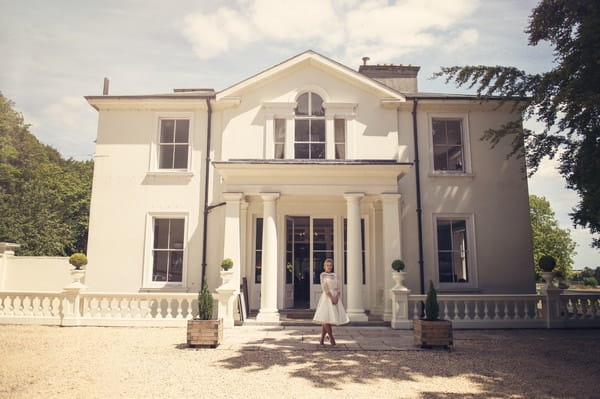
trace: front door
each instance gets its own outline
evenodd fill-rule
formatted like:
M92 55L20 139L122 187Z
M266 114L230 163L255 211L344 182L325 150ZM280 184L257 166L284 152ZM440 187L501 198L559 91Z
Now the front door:
M305 216L288 216L286 220L286 259L285 274L286 278L285 301L286 308L298 308L307 309L315 306L313 293L320 291L320 274L323 270L323 263L326 258L333 258L334 252L334 224L332 218L313 218Z

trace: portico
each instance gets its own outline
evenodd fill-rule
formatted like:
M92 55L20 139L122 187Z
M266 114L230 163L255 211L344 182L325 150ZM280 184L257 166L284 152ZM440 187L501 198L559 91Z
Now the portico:
M401 257L400 216L400 195L397 191L397 181L410 169L411 164L392 161L330 161L322 162L290 161L236 160L213 163L225 186L226 218L224 257L246 259L234 265L235 284L239 284L244 276L249 283L249 300L251 308L258 311L257 321L274 322L279 320L279 310L292 307L313 308L320 295L319 274L325 257L334 257L336 271L343 279L345 286L343 300L351 321L367 321L367 311L382 313L385 321L391 318L391 303L385 293L391 286L389 280L391 260ZM299 288L309 290L306 294L308 301L301 301ZM239 211L243 203L247 210ZM383 245L376 243L383 238ZM239 240L235 232L240 232Z

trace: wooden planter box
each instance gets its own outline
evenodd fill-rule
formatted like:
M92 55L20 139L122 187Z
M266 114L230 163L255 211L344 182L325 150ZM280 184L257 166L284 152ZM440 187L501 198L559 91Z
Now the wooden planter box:
M426 320L419 319L413 321L414 340L415 344L424 347L442 346L447 347L453 344L452 324L451 321L445 320L428 321Z
M223 335L223 319L213 320L208 320L190 319L187 324L187 344L191 347L208 347L215 348L221 343Z

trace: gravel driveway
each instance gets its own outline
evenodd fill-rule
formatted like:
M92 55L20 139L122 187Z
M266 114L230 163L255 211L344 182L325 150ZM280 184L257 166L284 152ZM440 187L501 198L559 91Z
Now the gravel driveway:
M11 398L253 398L422 398L427 399L474 398L600 398L600 330L505 330L455 331L454 350L417 350L410 348L391 351L319 348L315 328L296 327L286 331L309 343L305 347L286 344L285 340L272 339L269 347L257 345L225 345L219 349L192 349L185 346L185 328L106 328L88 327L72 328L2 325L0 329L0 398ZM338 342L344 342L344 334L337 334ZM247 331L237 328L238 338ZM410 336L409 330L398 335Z

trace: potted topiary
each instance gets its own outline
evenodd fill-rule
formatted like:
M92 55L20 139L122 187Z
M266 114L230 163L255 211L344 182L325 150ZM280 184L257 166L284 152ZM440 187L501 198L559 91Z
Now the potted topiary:
M85 271L81 268L89 262L85 254L81 253L73 253L69 258L69 263L74 266L74 269L71 269L70 273L74 283L81 284L81 279L85 276Z
M442 346L447 347L453 344L452 325L451 321L439 319L439 304L437 300L437 293L431 279L427 295L425 305L425 318L414 320L413 324L414 330L414 336L415 344L424 347Z
M205 281L198 295L198 317L188 320L187 327L187 344L191 347L209 347L214 348L220 344L223 336L223 319L212 319L214 300L212 294L209 290Z
M396 289L405 289L403 282L405 278L406 272L404 272L405 267L405 263L400 259L396 259L392 262L391 266L393 270L392 277L396 284L393 288Z
M229 258L222 259L221 266L222 271L221 269L220 275L222 280L222 284L224 285L230 282L233 276L233 270L231 270L234 265L234 264L233 260Z
M226 271L230 270L233 266L234 265L233 261L229 258L226 258L222 260L221 264L221 268L225 271Z
M71 255L69 259L69 263L74 266L76 270L81 270L82 266L85 266L88 262L88 260L85 254L81 253L75 253Z
M554 278L555 273L553 271L556 266L556 262L555 258L549 255L544 255L539 258L538 265L542 272L541 273L542 277L546 282L546 289L552 287L552 282Z
M399 272L404 271L405 267L405 263L401 260L399 259L395 259L392 263L391 265L393 270L397 272Z

